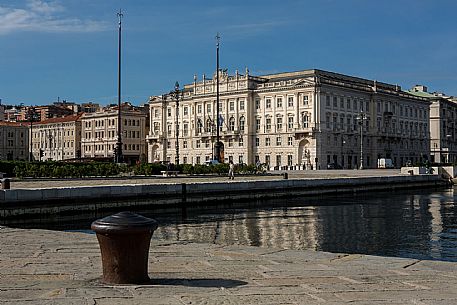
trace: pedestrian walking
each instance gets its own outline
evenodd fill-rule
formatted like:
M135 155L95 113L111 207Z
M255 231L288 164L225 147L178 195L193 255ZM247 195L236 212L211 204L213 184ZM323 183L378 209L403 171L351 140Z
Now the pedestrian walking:
M234 166L233 161L229 161L229 174L228 172L229 180L234 180Z

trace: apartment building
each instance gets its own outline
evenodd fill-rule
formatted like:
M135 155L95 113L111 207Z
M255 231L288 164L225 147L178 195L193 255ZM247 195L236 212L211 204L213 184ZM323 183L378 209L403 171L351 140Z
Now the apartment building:
M29 156L29 138L28 127L27 123L16 122L12 122L0 121L0 160L28 160Z
M81 150L81 115L72 115L64 117L54 118L32 123L28 125L30 129L32 144L32 150L33 160L38 161L44 161L51 160L58 161L79 158Z
M117 140L118 116L118 107L114 106L90 113L85 113L82 117L82 137L81 142L82 156L86 158L113 158ZM121 138L123 146L123 150L124 162L133 163L137 161L146 161L146 144L145 139L148 132L146 128L146 119L147 115L127 103L122 104L121 121Z
M224 144L225 161L232 160L236 163L265 163L272 168L325 168L333 164L348 168L358 168L362 164L366 168L376 168L378 158L391 158L397 167L429 158L430 145L429 114L430 100L402 91L399 86L321 70L309 70L254 76L246 69L245 74L228 75L227 71L219 71L220 102L219 107L220 139ZM178 152L180 163L201 163L212 158L214 144L216 140L216 75L209 79L204 75L200 81L195 76L193 83L185 85L178 110L174 99L167 95L150 97L150 130L148 138L148 161L174 161ZM178 150L176 148L176 128L179 128L178 139Z
M430 162L453 163L457 162L457 126L456 122L457 118L457 100L453 97L449 97L442 93L429 93L426 86L418 85L407 91L411 94L427 98L431 102L430 109Z

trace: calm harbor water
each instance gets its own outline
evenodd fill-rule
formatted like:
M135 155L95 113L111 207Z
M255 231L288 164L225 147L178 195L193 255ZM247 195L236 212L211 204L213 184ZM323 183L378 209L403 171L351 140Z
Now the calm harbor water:
M435 191L430 190L387 193L374 193L333 197L278 199L247 203L237 203L218 206L204 206L184 209L174 208L155 210L142 210L136 212L158 220L160 225L153 238L174 241L187 241L224 244L236 244L265 247L297 249L310 249L333 252L370 254L374 255L457 261L457 188ZM90 232L90 223L96 219L112 213L101 215L85 215L10 222L2 224L14 227L42 228Z

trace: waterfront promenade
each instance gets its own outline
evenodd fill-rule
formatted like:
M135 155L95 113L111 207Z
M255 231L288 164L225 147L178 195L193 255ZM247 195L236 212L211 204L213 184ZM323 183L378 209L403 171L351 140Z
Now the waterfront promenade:
M131 185L148 184L171 184L180 183L223 182L228 181L226 176L209 175L207 176L195 176L181 175L177 177L164 177L160 176L140 177L108 178L100 178L92 179L88 178L80 179L67 179L63 180L49 179L38 179L12 180L11 185L11 189L55 188L62 187L100 186L107 185L123 185L127 184ZM287 171L290 179L327 179L346 178L369 177L382 177L400 175L400 169L367 169L365 170L325 170L303 171ZM269 175L241 175L235 176L235 181L277 180L282 178L283 171L277 171L275 172L270 172Z
M101 257L95 235L78 233L15 229L0 227L0 305L41 305L46 304L67 305L168 304L172 305L195 304L217 305L226 304L295 304L312 305L316 304L335 305L341 304L370 305L388 304L445 305L457 304L457 263L410 259L379 257L354 254L336 254L321 252L177 242L168 242L152 239L149 258L149 274L152 280L149 284L112 286L100 283L101 269Z

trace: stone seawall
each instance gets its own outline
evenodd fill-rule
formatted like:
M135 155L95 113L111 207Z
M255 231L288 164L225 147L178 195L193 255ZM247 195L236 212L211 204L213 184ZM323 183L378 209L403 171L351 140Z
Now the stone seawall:
M446 182L436 175L424 175L402 176L393 176L319 179L286 179L219 182L165 183L125 185L85 186L73 187L0 190L0 217L18 217L30 215L65 213L76 213L86 211L106 210L133 207L144 207L150 205L194 204L235 200L251 200L290 196L308 196L341 193L403 189L409 188L440 187L445 186Z

